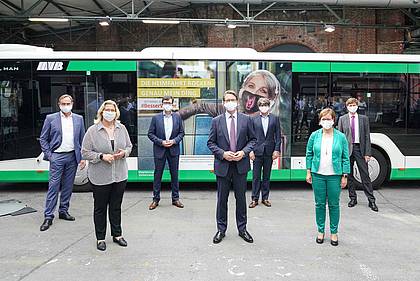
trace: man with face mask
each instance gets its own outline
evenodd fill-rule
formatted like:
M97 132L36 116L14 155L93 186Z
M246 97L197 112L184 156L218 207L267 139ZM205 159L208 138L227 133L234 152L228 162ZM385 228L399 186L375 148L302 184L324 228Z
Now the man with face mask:
M220 243L225 236L227 227L228 205L228 199L230 188L233 187L236 200L236 220L239 236L248 243L252 243L253 239L246 229L247 220L246 207L246 200L247 174L250 169L249 153L253 150L257 140L255 136L252 121L250 117L244 114L237 112L238 102L237 94L233 91L229 90L224 93L223 102L226 112L214 118L213 118L208 141L207 146L214 155L214 171L216 175L217 183L217 204L216 217L218 230L213 239L214 244Z
M60 112L47 115L40 136L40 142L41 148L44 154L44 160L50 161L49 174L49 183L44 214L45 219L40 228L41 232L47 230L52 224L59 193L61 190L59 210L59 219L70 221L74 221L76 219L69 214L68 210L74 181L78 163L80 163L82 170L85 165L85 161L81 159L81 148L82 142L85 132L84 121L82 116L71 112L73 105L73 98L69 95L65 94L59 97L58 103Z
M364 192L369 202L368 206L370 207L372 211L378 212L378 208L375 202L375 198L373 194L373 189L369 175L368 168L368 162L371 156L371 146L369 121L368 117L357 113L358 109L358 100L355 98L349 98L346 102L347 109L349 113L340 117L338 124L338 129L346 135L349 145L349 150L351 169L351 173L349 177L349 183L348 187L350 200L348 207L354 207L357 203L357 195L355 189L355 179L353 173L354 162L356 162L359 170Z
M250 154L250 158L253 162L252 200L248 208L253 208L257 206L261 191L262 199L262 204L268 207L271 207L271 203L268 199L269 195L269 188L271 172L273 160L277 159L280 155L281 135L280 122L278 117L270 113L270 100L266 98L260 98L258 104L260 114L252 118L254 128L257 139L257 143L254 149ZM261 182L261 170L263 170L263 177Z
M184 206L179 199L179 187L178 172L179 168L180 144L185 134L182 119L178 113L173 113L173 98L170 96L164 96L162 99L162 104L163 112L156 115L152 118L148 133L148 137L153 143L154 164L155 164L153 188L153 200L149 207L149 210L154 210L159 205L161 186L161 181L166 161L168 162L171 178L172 200L172 205L182 209Z

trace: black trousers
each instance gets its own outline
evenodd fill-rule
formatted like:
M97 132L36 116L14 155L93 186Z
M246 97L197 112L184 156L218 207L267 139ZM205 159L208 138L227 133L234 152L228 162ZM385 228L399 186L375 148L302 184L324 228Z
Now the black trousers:
M153 201L159 202L160 200L161 183L162 177L164 171L166 160L168 163L169 169L171 177L171 181L172 199L173 202L179 200L179 181L178 177L179 163L179 156L171 156L169 149L166 149L165 153L163 158L154 158L155 169L154 172L153 195Z
M252 193L252 200L258 201L261 192L262 200L268 200L269 196L270 183L270 179L272 167L273 160L271 155L266 155L262 156L257 156L253 162L253 170ZM261 178L261 169L262 171L262 181Z
M349 189L349 198L353 200L357 200L356 187L356 180L353 175L354 162L356 162L359 170L360 176L362 183L363 190L369 202L375 202L375 198L373 194L373 189L369 175L367 162L365 160L364 155L362 155L359 145L353 145L353 149L352 154L350 157L351 173L349 176L348 191Z
M111 234L114 238L122 235L121 222L121 207L124 193L126 185L126 181L118 182L106 185L93 185L94 209L94 219L95 231L97 240L104 240L106 235L107 215L107 210L108 208L109 219L111 227Z
M217 206L216 215L217 227L219 231L225 233L227 228L228 208L228 200L230 189L232 186L233 188L236 201L236 218L237 228L240 233L246 230L247 218L246 198L247 178L246 180L247 174L239 174L237 170L236 163L230 163L228 172L226 177L217 177Z

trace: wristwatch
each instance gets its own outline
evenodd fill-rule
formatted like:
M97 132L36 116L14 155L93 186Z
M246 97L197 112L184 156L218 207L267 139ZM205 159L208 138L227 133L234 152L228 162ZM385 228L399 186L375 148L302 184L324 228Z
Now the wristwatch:
M101 153L99 157L101 161L102 159L103 161L103 154Z

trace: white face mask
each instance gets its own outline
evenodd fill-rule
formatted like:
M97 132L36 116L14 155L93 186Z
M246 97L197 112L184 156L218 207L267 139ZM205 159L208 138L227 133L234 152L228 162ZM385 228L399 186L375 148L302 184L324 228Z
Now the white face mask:
M322 120L321 119L320 124L324 129L328 129L327 130L332 128L334 124L334 121L332 120Z
M162 108L164 109L162 110L169 112L170 110L171 112L173 108L172 104L163 104Z
M110 122L114 120L116 116L116 112L106 111L104 111L102 115L103 115L103 117L106 121Z
M358 108L357 104L356 106L347 106L347 110L351 113L355 113L358 109Z
M68 105L64 106L60 105L60 109L63 113L67 113L71 112L72 108L72 105Z
M224 105L224 107L225 107L227 111L232 111L236 110L237 106L237 102L229 101L230 102L226 102Z
M260 112L264 114L268 112L269 112L270 108L269 106L260 106L259 108Z

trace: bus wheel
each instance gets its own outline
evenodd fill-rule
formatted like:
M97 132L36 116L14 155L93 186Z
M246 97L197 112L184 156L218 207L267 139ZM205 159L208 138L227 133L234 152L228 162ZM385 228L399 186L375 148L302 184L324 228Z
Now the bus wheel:
M368 164L369 175L372 183L373 188L376 189L380 188L385 181L389 170L389 166L388 162L384 156L378 149L372 148L372 156ZM354 166L353 174L356 180L356 189L361 190L362 188L361 180L359 171L356 163Z

